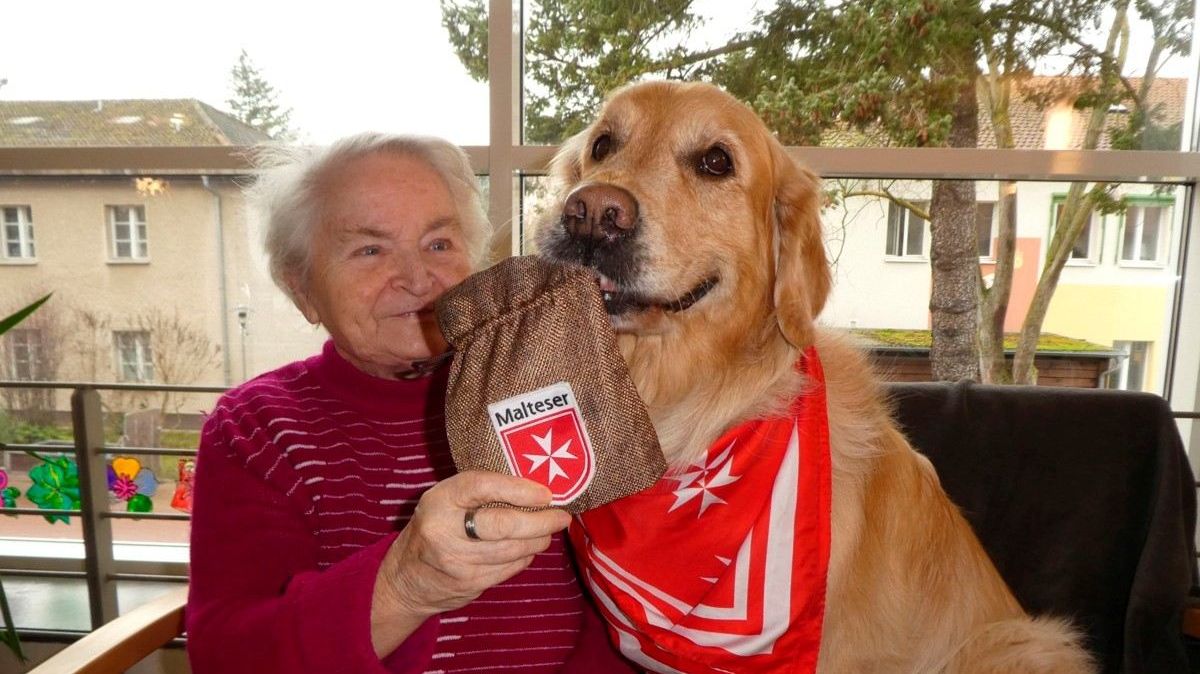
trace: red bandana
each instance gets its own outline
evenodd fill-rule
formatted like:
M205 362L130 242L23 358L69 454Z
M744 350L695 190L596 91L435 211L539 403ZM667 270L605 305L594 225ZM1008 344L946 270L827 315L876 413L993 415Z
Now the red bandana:
M792 405L791 416L751 421L727 431L695 465L669 475L642 492L581 514L569 531L585 577L624 656L653 671L692 673L735 672L815 672L821 636L830 545L831 475L824 377L815 348L808 348L799 364L811 383Z

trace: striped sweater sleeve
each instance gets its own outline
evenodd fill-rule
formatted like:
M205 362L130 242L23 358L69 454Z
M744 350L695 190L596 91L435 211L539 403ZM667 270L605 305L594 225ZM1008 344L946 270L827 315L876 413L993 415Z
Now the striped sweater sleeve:
M380 674L423 670L433 648L436 628L431 621L413 634L389 660L386 669L375 654L370 639L370 606L378 567L395 534L389 535L325 569L318 570L316 543L296 496L285 494L276 480L265 480L248 466L245 456L279 451L259 435L258 447L233 447L254 435L219 409L208 419L198 455L191 539L190 591L186 614L189 658L194 672L232 674L315 671Z

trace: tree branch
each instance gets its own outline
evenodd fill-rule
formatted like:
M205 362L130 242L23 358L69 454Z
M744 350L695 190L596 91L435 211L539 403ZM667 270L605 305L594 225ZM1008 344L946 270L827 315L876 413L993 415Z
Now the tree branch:
M929 212L912 202L882 190L858 190L844 193L841 198L846 199L854 197L871 196L885 199L908 210L919 217L927 221L931 219Z

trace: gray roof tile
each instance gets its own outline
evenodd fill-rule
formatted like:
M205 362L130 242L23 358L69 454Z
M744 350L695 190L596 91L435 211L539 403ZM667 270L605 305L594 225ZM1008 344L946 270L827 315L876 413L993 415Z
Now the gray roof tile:
M243 146L269 140L265 134L208 105L194 99L148 99L144 100L36 101L0 101L0 147L48 146L67 147L100 146Z

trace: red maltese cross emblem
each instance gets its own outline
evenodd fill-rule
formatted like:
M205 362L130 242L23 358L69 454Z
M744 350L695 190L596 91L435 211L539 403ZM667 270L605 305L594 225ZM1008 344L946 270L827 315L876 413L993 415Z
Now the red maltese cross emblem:
M595 457L573 391L568 383L562 382L488 405L489 416L502 445L507 463L513 474L544 484L553 492L551 505L565 505L579 496L589 486L595 471Z

